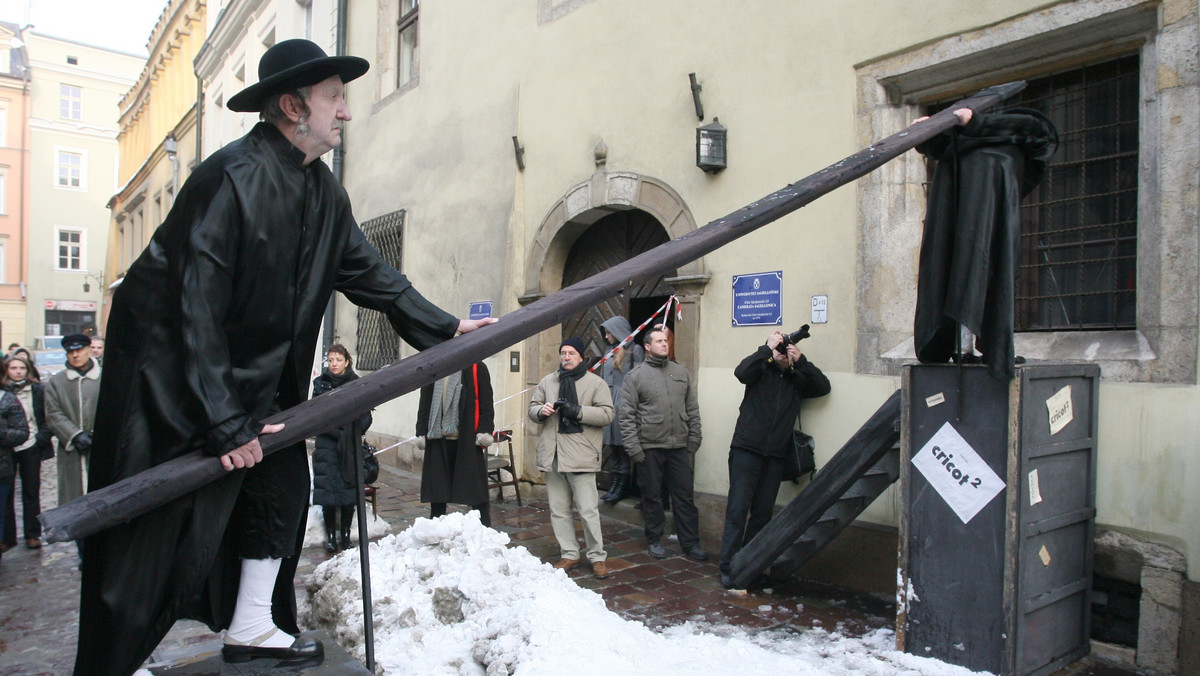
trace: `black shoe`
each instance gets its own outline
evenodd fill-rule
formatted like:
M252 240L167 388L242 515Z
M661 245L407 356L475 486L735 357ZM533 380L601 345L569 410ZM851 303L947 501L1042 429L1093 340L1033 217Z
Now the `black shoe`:
M651 557L658 559L663 559L667 557L667 554L663 545L659 542L653 542L648 545L648 552Z
M247 662L254 659L265 658L287 661L295 661L306 660L324 657L323 644L317 639L296 639L289 648L270 648L258 646L246 646L225 644L222 649L222 655L225 662L230 663L236 663Z
M722 586L726 589L731 589L733 586L732 580L730 574L725 572L719 572L719 579Z
M332 532L328 532L324 547L325 551L332 553L336 553L338 550L336 534Z
M352 547L350 535L350 529L349 526L342 528L340 538L340 550L346 550Z
M697 545L685 550L684 551L685 556L690 559L697 562L705 562L709 560L709 554L698 545Z

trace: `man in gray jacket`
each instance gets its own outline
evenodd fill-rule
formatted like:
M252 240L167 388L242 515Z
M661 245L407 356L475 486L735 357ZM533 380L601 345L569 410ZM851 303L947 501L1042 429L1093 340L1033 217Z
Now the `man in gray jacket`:
M648 551L655 558L666 558L666 552L662 542L665 520L661 493L664 477L671 497L676 530L684 554L694 561L707 561L708 555L699 544L698 513L694 503L692 457L701 444L701 427L696 394L687 368L668 360L669 344L665 331L654 329L644 336L645 362L625 376L621 391L619 423L626 450L634 462L640 465L638 470Z
M91 337L81 334L73 334L62 338L62 345L67 354L67 367L52 376L45 390L45 404L47 424L60 443L57 458L58 482L58 501L60 505L78 498L85 492L86 460L91 448L91 440L100 385L101 366L91 355Z
M614 418L613 401L607 385L600 377L588 371L583 361L584 343L580 338L567 338L560 346L560 369L544 377L536 387L528 409L529 418L543 425L537 449L537 467L545 473L552 527L561 550L561 557L554 567L567 572L580 561L580 556L571 509L572 497L582 520L588 559L596 578L607 578L608 573L598 508L599 496L594 475L601 469L603 430Z

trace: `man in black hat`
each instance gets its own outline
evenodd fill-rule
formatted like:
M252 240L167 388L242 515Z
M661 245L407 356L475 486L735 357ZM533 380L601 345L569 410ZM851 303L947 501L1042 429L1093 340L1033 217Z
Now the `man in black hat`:
M91 338L83 334L72 334L63 337L61 344L66 353L67 367L51 376L45 388L45 411L47 425L60 442L57 460L59 504L64 504L85 493L85 469L91 447L91 439L100 388L101 366L91 355Z
M145 660L178 618L194 618L225 632L224 658L235 663L262 657L290 660L312 659L324 653L319 642L298 640L293 579L304 526L310 480L303 442L263 457L257 436L280 431L281 425L264 426L260 420L304 401L322 316L333 291L340 291L356 304L383 312L399 335L420 350L496 320L459 320L430 303L365 240L353 217L347 195L319 157L341 143L341 125L352 117L344 99L344 85L368 71L367 61L356 57L330 57L308 40L286 40L271 47L260 60L259 81L228 100L231 110L261 113L262 123L200 164L184 184L168 216L115 292L106 334L105 366L91 456L90 488L97 489L197 449L218 459L228 471L221 479L152 512L86 539L76 675L129 674Z

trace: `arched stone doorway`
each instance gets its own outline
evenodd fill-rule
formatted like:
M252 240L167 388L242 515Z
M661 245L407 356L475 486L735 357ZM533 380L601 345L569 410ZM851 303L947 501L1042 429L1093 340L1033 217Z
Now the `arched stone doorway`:
M591 228L610 216L624 214L641 224L656 223L667 241L695 231L696 223L682 198L662 181L630 172L610 172L603 169L603 156L597 150L597 170L589 180L573 186L548 210L531 244L525 268L526 291L519 300L523 304L528 304L564 287L564 275L572 250ZM667 294L675 293L683 308L683 319L677 324L675 334L675 354L678 361L698 377L699 298L710 278L702 258L680 268L654 285L649 292L656 293L660 286ZM563 326L556 326L526 341L524 346L525 382L532 387L545 375L557 369L557 348L563 337ZM535 452L525 452L521 465L525 476L537 476ZM523 448L536 449L536 440L531 436ZM588 340L599 340L597 336L588 336Z

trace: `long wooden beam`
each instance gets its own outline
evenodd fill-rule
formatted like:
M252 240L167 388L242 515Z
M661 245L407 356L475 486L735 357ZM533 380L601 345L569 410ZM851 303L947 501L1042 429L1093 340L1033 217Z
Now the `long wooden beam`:
M263 422L286 424L284 431L259 438L266 454L318 434L379 405L435 381L554 326L632 286L653 280L795 211L827 193L866 174L908 150L957 124L952 111L964 107L983 112L1024 89L1024 82L1015 82L984 89L929 118L681 237L661 245L504 316L497 323L433 347L274 416ZM46 540L56 542L82 538L136 517L188 493L218 478L225 472L217 459L196 452L161 464L41 514Z

